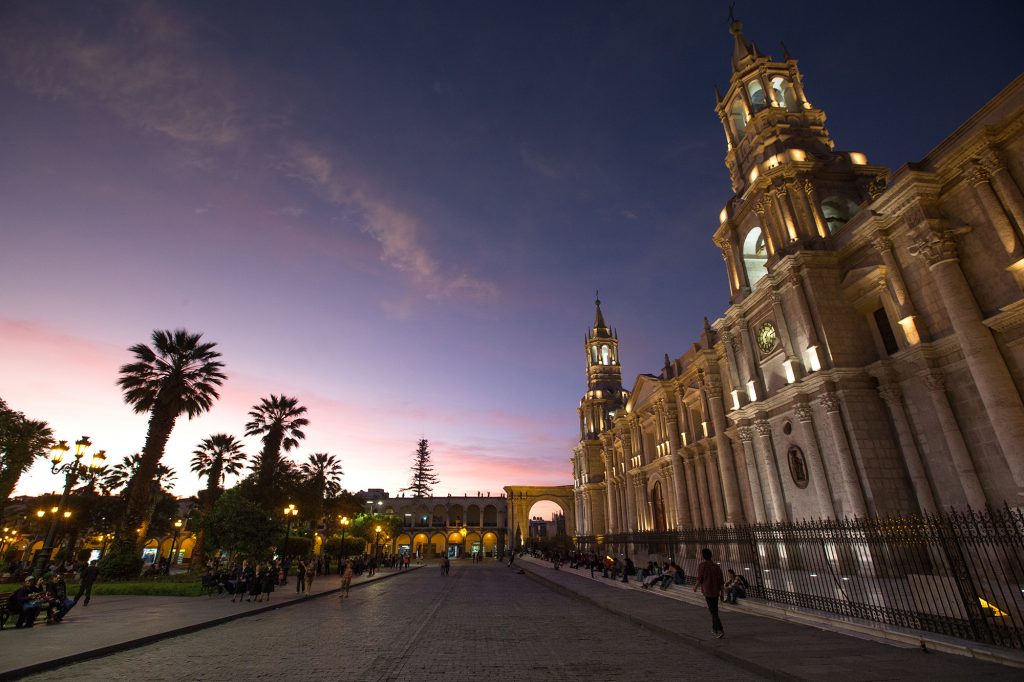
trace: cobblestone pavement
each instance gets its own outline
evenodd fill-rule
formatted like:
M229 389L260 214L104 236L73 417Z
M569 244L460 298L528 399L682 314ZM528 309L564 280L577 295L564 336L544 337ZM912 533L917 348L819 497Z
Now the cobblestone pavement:
M33 680L145 679L149 681L190 679L223 680L289 679L346 681L451 680L624 680L653 679L748 680L757 678L722 661L641 628L596 607L561 595L495 561L477 565L456 563L448 577L441 577L439 569L429 568L356 589L347 600L331 596L35 676Z

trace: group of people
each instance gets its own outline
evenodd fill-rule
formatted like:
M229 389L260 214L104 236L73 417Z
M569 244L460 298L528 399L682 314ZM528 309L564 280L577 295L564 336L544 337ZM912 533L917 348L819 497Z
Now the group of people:
M79 592L73 599L68 596L67 584L62 571L48 571L38 578L25 577L21 586L10 595L8 605L10 612L17 615L16 628L30 628L34 626L39 615L45 612L47 625L60 623L70 610L84 597L84 604L88 606L93 585L98 575L98 571L95 560L79 571Z

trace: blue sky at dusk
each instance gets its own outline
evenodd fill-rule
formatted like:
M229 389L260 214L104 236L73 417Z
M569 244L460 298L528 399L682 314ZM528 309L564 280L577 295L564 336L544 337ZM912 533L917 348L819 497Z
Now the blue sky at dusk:
M626 387L639 372L659 372L664 352L677 357L727 305L726 273L711 236L729 192L723 131L714 110L714 87L727 88L732 47L725 2L287 3L247 2L3 2L0 13L0 394L11 406L52 424L59 439L87 434L114 459L141 449L147 421L124 405L114 381L130 345L148 340L152 329L184 327L218 343L230 378L210 414L177 424L166 453L183 495L201 487L186 463L198 440L219 430L241 436L249 406L273 392L294 395L309 408L308 438L291 458L322 450L341 456L347 489L405 486L416 439L430 439L442 494L500 490L505 484L564 484L572 480L568 459L578 435L575 410L585 386L583 337L592 320L594 290L600 288L606 317L619 331ZM741 3L745 34L765 52L779 57L781 39L800 62L809 101L826 111L836 145L893 168L927 153L1022 70L1019 28L1024 13L1016 3ZM53 490L61 484L42 462L20 483L19 494Z

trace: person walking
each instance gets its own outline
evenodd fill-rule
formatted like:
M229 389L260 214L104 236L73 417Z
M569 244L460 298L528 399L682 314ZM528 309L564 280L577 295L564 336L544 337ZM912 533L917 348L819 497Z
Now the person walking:
M99 573L96 560L92 560L89 565L82 570L80 578L81 579L79 591L74 599L74 604L77 604L84 594L84 606L88 606L91 596L91 591Z
M306 565L306 585L305 590L307 594L311 593L314 579L316 572L316 565L315 561L311 559Z
M721 639L724 635L724 630L719 617L719 600L724 582L722 570L712 559L712 553L709 548L702 548L701 555L703 561L699 564L694 589L695 593L698 589L702 591L712 617L713 633L714 637Z
M346 562L344 570L342 574L341 589L340 598L348 598L351 582L354 574L353 565L351 561Z

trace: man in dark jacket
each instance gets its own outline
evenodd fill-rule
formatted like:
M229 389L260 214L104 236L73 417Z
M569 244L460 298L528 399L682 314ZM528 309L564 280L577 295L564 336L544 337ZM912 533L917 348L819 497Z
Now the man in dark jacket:
M714 638L721 638L725 635L718 611L718 604L724 582L724 578L721 569L712 559L712 552L707 547L700 551L703 561L699 564L694 591L700 589L703 593L712 617L713 631Z
M88 606L91 596L91 591L99 573L97 565L97 561L93 560L87 567L82 570L80 587L79 591L74 600L76 605L83 595L85 596L84 605Z
M34 581L31 577L25 579L23 585L10 596L10 604L12 611L18 613L18 619L15 628L33 627L36 617L40 610L40 604L36 599Z

